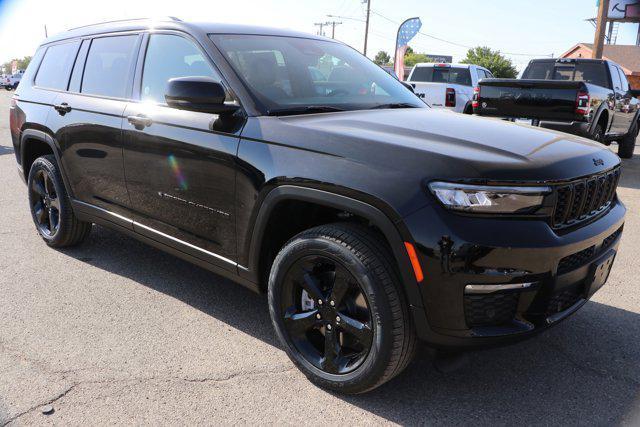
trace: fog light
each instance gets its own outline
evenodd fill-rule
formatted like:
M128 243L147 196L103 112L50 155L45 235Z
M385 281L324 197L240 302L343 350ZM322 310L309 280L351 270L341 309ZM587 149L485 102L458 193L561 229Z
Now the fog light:
M524 282L526 283L502 284L470 284L465 286L465 294L485 294L502 291L509 290L514 290L525 289L531 287L535 282Z

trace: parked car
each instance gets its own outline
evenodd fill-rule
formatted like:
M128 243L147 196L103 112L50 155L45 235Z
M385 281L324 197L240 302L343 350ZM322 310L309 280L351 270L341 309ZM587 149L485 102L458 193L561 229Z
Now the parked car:
M571 135L429 108L400 82L353 49L335 40L291 31L237 25L134 20L82 27L51 38L40 45L11 102L10 127L18 169L26 182L29 205L36 230L49 246L59 248L81 244L95 223L117 230L231 279L257 292L267 292L272 322L283 349L302 372L319 386L346 393L361 393L377 387L402 372L413 357L418 339L436 348L457 350L503 344L535 335L574 313L605 283L617 252L626 210L615 194L621 168L618 156L599 144ZM308 67L317 67L328 79L314 79Z
M407 81L414 89L415 93L432 107L437 108L446 108L460 113L473 114L472 102L474 89L482 78L493 78L492 73L487 69L476 65L439 63L419 63L413 67Z
M640 102L636 97L640 95L640 90L631 90L623 70L615 63L607 60L577 59L537 59L531 61L525 70L521 79L503 79L485 80L480 82L473 108L476 114L484 116L493 116L527 120L531 124L584 136L609 145L613 141L619 142L618 153L621 158L629 158L633 156L636 138L640 127Z
M24 71L20 71L16 73L11 75L9 75L3 79L3 85L6 90L15 90L18 86L22 77Z

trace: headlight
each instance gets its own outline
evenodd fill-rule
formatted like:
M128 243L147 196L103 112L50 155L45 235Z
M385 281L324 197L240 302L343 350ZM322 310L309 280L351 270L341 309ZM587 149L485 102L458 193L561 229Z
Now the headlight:
M542 205L544 195L551 192L551 188L546 186L536 187L501 186L481 186L441 182L433 182L428 185L431 191L446 208L461 211L488 213L530 213Z

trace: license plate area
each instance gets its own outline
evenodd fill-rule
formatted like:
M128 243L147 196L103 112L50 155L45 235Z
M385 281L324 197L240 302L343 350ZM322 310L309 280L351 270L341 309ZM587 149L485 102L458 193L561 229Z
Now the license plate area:
M608 278L615 258L616 253L614 250L610 250L603 256L591 265L590 272L587 283L588 283L588 296L589 298L604 285Z

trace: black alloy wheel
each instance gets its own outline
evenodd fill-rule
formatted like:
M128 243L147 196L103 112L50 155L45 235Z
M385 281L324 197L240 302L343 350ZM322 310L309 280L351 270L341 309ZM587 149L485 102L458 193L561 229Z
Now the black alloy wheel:
M321 387L347 394L363 393L384 384L404 370L413 357L416 345L415 330L394 262L394 258L380 233L361 224L351 223L332 223L311 228L296 235L283 246L276 257L270 270L268 296L271 319L281 344L292 362L314 383Z
M347 269L335 260L322 255L311 255L298 260L291 266L284 279L281 305L284 316L284 324L292 343L305 359L319 369L332 374L345 374L354 370L363 362L370 350L373 337L373 328L369 304L357 281Z
M47 171L43 169L39 169L35 174L29 186L31 206L38 229L40 233L47 237L53 237L58 232L60 224L60 201L51 177Z

